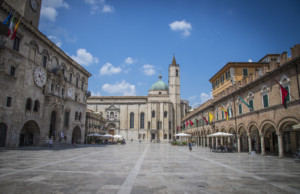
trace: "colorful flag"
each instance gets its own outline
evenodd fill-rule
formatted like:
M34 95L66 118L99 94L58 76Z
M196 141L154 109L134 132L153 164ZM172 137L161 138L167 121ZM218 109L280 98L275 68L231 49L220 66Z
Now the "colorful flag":
M190 119L189 122L192 127L193 125L193 123Z
M238 96L240 99L249 109L251 111L254 109L247 103L239 96Z
M7 37L9 37L12 32L13 26L14 17L15 15L15 11L13 17L11 20L9 26L8 34Z
M205 120L206 124L208 124L208 122L206 118L202 115L201 115L204 120Z
M209 112L209 122L211 123L213 119L213 115Z
M3 23L5 26L9 26L11 17L12 15L12 10L11 10L8 16L4 21Z
M188 120L186 120L186 127L188 127L189 123L188 124Z
M228 111L221 106L220 107L225 113L225 115L228 122Z
M11 40L13 40L15 38L17 30L19 26L21 19L22 18L20 18L14 29L12 36L11 35Z
M275 80L280 87L281 91L282 96L281 94L282 100L282 105L285 107L283 108L287 108L286 102L286 98L289 93L277 80Z

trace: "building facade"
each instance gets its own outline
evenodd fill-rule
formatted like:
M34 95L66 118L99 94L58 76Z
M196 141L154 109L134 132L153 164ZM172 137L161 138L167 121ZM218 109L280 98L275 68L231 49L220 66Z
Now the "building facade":
M272 60L264 60L265 65L254 71L254 74L245 77L240 81L221 91L214 97L183 118L182 122L196 119L200 121L198 125L189 126L186 131L192 135L199 145L213 147L219 144L224 145L225 143L230 144L237 149L238 152L246 152L255 151L263 155L268 154L275 154L281 157L290 156L300 148L300 131L299 127L300 119L300 114L299 110L300 106L299 72L300 62L300 45L298 44L291 48L291 57L287 59L287 53L284 52ZM234 134L231 138L216 138L208 137L208 135L216 132L226 132ZM282 94L280 85L288 91L286 98L286 109L282 103ZM274 58L274 55L268 55L262 59L269 57ZM207 121L213 117L212 122Z
M140 140L150 142L168 142L173 140L176 132L176 126L180 125L181 118L185 115L188 110L188 101L180 100L180 70L179 66L176 62L175 57L173 57L172 64L169 65L169 86L163 81L161 76L159 76L159 80L153 84L148 92L148 96L92 96L87 99L88 109L102 113L107 121L106 127L110 134L118 134L123 136L127 141L131 139L135 141Z
M84 68L74 61L37 29L38 25L41 5L41 0L11 1L2 1L0 9L0 18L2 22L9 14L11 10L15 11L15 19L14 24L20 20L20 24L16 36L13 40L5 34L0 35L0 40L1 44L0 49L0 146L15 147L29 145L41 145L47 143L51 137L55 143L61 142L68 143L75 142L81 144L84 140L85 127L86 99L87 95L88 79L91 75Z
M107 133L108 132L106 129L106 119L103 118L103 115L98 112L94 112L94 111L87 109L86 112L86 124L85 129L86 127L85 136L88 137L86 136L90 134L97 133L103 135Z

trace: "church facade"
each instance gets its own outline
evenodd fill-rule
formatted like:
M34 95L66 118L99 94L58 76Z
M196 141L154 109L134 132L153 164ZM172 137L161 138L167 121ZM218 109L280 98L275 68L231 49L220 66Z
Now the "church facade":
M180 98L180 68L176 61L174 56L171 64L169 66L169 85L162 81L162 76L159 76L159 80L151 86L147 96L92 96L87 99L87 108L100 113L107 121L106 127L110 134L118 134L123 136L127 141L130 140L138 141L139 140L147 142L169 142L173 140L176 132L176 128L180 125L181 119L187 112L189 108L188 101L182 100Z

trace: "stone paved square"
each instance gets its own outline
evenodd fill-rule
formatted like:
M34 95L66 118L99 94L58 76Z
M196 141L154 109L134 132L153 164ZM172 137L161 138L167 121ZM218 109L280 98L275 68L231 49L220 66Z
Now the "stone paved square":
M290 159L285 158L281 159L271 156L251 155L244 153L211 153L208 148L194 146L191 153L186 146L173 146L166 144L129 143L125 145L108 145L104 146L94 145L87 145L71 146L49 149L45 147L27 147L20 149L0 149L0 193L131 193L135 194L146 193L273 193L300 193L300 164Z

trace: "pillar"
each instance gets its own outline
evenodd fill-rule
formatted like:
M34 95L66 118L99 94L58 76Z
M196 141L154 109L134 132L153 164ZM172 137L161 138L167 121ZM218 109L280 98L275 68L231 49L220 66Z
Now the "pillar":
M212 148L213 148L215 144L214 143L214 137L210 137L212 138Z
M224 142L223 137L220 137L220 144L224 146Z
M265 150L264 136L266 134L262 133L260 134L261 142L261 155L266 155Z
M237 136L237 141L238 153L242 152L241 151L240 138L240 136Z
M279 134L277 134L278 139L278 143L279 155L280 158L283 158L284 156L283 141L283 134L281 133Z
M249 152L250 154L252 150L251 139L251 134L248 134L248 144L249 150L248 148Z
M216 149L218 145L218 137L215 137L215 141L216 139L215 144Z

